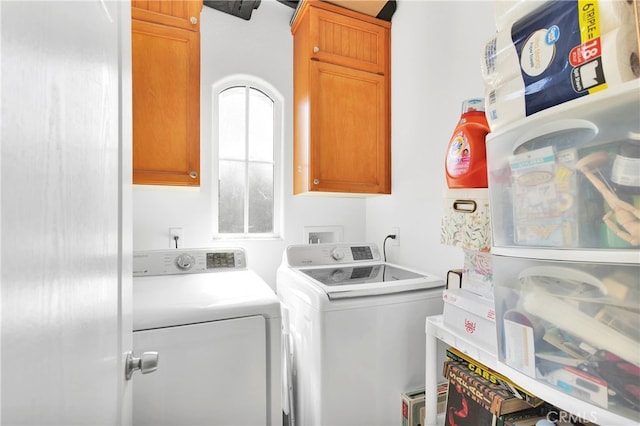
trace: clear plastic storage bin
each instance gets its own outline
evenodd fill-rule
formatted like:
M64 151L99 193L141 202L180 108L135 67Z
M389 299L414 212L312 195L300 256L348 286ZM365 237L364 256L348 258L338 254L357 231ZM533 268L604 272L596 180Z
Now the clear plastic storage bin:
M637 391L640 378L640 265L608 263L556 261L493 255L495 309L499 359L505 364L541 381L548 383L568 394L631 419L640 420L640 395Z
M597 249L602 250L637 249L640 244L640 82L635 80L624 85L595 94L581 100L560 105L527 118L526 125L520 122L488 135L486 144L488 165L489 195L494 247L523 247Z

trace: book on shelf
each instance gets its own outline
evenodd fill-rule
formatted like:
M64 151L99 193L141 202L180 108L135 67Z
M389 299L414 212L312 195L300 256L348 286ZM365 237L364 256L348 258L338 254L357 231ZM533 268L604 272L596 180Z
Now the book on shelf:
M499 417L491 413L468 392L463 385L456 381L450 381L448 387L444 426L498 426Z
M459 350L454 347L449 347L446 352L447 358L463 363L471 372L480 376L494 384L498 384L512 393L518 398L526 401L531 406L536 407L542 405L544 401L515 383L505 376L488 367Z
M497 383L493 383L489 380L477 374L471 373L468 368L463 362L449 360L444 363L443 375L450 383L449 388L458 386L474 401L480 404L488 411L495 416L499 416L531 407L525 400L517 398L514 394Z
M533 407L500 416L496 426L522 426L533 419L537 419L531 424L535 425L538 420L545 417L549 409L546 404L537 407Z
M549 420L549 417L545 415L539 416L534 416L522 419L519 419L512 422L502 424L497 426L537 426L542 420L548 420L542 424L548 425L559 426L587 426L587 424L583 423L566 422L562 421L557 421L553 422Z
M546 418L546 416L542 415L543 416L535 415L533 416L528 417L521 419L517 419L507 423L507 422L503 423L504 426L536 426L536 425L539 421L547 419Z
M530 408L499 416L494 426L535 426L542 420L547 420L544 424L559 426L599 426L596 424L588 421L578 416L559 409L553 405L546 402L537 407L530 407Z

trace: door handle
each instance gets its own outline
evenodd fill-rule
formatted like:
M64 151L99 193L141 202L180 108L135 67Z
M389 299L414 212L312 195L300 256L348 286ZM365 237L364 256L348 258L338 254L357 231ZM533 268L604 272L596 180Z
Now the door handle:
M128 351L125 364L125 374L126 380L130 380L134 372L138 370L143 374L147 374L156 371L158 367L158 361L159 357L158 352L145 352L139 357L134 357L132 353Z

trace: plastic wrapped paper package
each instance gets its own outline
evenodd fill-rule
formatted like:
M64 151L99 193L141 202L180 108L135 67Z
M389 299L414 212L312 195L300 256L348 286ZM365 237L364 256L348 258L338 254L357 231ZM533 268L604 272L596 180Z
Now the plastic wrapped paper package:
M608 84L620 84L634 79L640 77L640 69L638 45L635 40L636 33L630 28L619 28L606 33L601 37L603 69L605 74L605 78Z
M544 7L536 9L507 28L500 31L485 44L481 64L481 68L485 86L486 116L492 131L512 122L551 107L640 77L640 63L638 50L638 29L635 23L633 4L626 2L597 1L598 8L578 10L578 2L553 0L544 3Z
M539 8L545 6L546 0L518 0L514 1L506 0L498 0L494 2L495 8L495 19L497 32L510 28L517 21L534 12ZM631 1L623 0L601 0L596 3L602 16L601 21L602 31L606 32L627 24L633 20L633 16L635 12Z
M494 88L504 82L513 80L520 77L520 62L509 32L505 31L499 31L490 39L485 43L484 50L481 60L481 70L483 79L486 85Z

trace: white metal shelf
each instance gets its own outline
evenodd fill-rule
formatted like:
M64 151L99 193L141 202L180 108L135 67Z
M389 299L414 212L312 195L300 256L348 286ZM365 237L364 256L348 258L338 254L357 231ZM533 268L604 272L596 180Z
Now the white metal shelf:
M594 422L602 426L619 426L639 425L637 421L627 418L566 394L551 386L538 381L498 361L496 354L452 330L446 327L443 321L442 315L426 317L425 331L426 335L426 357L425 400L426 426L438 426L437 409L437 382L441 381L442 369L438 364L437 347L437 340L442 341L454 347L488 367L509 378L523 388L553 405L577 416L594 419Z

